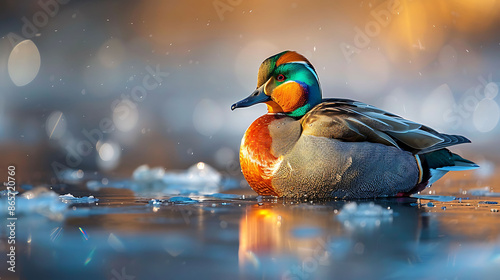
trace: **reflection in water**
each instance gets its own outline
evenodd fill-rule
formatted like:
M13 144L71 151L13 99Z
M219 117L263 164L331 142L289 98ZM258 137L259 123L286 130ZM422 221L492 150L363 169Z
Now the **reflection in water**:
M92 194L99 198L98 204L76 204L65 210L61 220L33 212L20 214L16 235L17 254L20 266L21 279L118 279L116 275L125 274L136 279L155 279L159 276L170 279L445 279L493 279L500 271L500 220L497 212L499 197L489 196L468 198L462 195L454 201L442 196L431 196L444 201L408 198L350 202L342 201L294 203L282 200L262 201L253 198L243 198L236 195L202 196L167 198L149 204L150 198L138 198L128 190L103 188ZM77 196L88 196L88 193L66 189ZM0 246L0 260L6 253Z
M242 274L253 277L278 276L284 279L302 279L327 277L333 273L339 277L365 277L370 279L375 275L388 275L394 270L393 263L414 263L419 260L416 255L416 247L421 228L421 210L408 204L379 201L376 203L384 208L391 207L395 213L393 219L379 216L354 216L342 219L338 218L344 202L329 202L323 205L300 204L295 206L275 204L262 206L254 205L247 208L240 221L239 267Z
M281 222L282 218L280 214L273 211L272 208L266 208L250 207L240 221L240 239L238 256L240 268L250 265L251 268L259 269L260 265L258 256L267 254L282 250L283 246L282 241L283 234L280 232L281 228Z

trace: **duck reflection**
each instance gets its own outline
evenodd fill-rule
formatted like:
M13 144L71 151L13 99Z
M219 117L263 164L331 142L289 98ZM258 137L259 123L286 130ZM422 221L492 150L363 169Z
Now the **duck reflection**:
M248 264L254 267L260 267L258 256L266 255L280 252L284 247L284 235L281 228L283 216L281 212L271 207L252 207L247 209L247 211L242 217L240 223L240 241L238 254L240 267L243 267Z
M396 200L376 201L375 206L381 209L391 208L395 213L385 216L358 213L352 216L340 215L341 211L346 211L345 202L327 202L320 205L303 204L291 205L273 204L255 205L248 207L240 221L239 265L241 274L247 277L278 277L282 279L304 279L330 276L334 273L342 279L342 275L352 277L353 273L357 277L372 278L374 271L384 276L391 272L390 262L413 262L418 261L415 253L421 227L420 210Z

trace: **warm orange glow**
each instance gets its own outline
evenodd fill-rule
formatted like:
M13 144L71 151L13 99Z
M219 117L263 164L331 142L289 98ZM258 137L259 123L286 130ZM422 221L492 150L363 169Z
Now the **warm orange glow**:
M272 214L270 210L266 209L260 209L257 214L260 216L265 216L263 217L267 218L271 217Z
M442 15L447 13L441 9L441 2L437 3L433 2L431 3L437 7L431 7L428 2L420 1L401 1L399 14L395 16L393 20L388 27L387 33L385 35L383 44L385 45L386 53L390 60L394 63L405 64L404 68L419 69L423 67L434 60L445 41L447 28L447 17Z
M279 219L280 221L280 215L272 209L264 209L254 208L241 218L240 234L239 257L240 268L249 265L255 266L259 264L255 262L255 255L263 254L267 254L281 250L284 244L282 239L283 233L281 233Z
M495 18L497 18L500 13L500 4L498 0L483 0L479 1L469 0L457 0L453 1L445 1L450 3L449 12L454 16L453 24L459 31L470 32L477 32L488 28L492 23Z
M379 19L383 24L377 21L378 30L371 40L380 41L387 56L393 63L399 64L401 69L421 69L436 59L440 51L455 32L477 32L489 28L500 13L500 2L496 0L477 1L465 0L449 1L445 0L427 1L415 1L403 0L398 2L398 13L393 15L384 22ZM378 7L372 10L383 16L387 10L385 2ZM376 22L374 18L370 18L372 23ZM377 38L379 32L381 38ZM368 26L370 21L366 22Z

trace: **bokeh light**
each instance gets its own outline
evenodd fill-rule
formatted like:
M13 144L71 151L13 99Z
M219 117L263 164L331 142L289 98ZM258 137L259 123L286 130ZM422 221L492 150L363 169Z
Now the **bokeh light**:
M41 59L39 51L35 43L31 40L23 40L14 47L11 52L8 61L8 69L9 75L13 83L17 86L24 86L28 84L35 79L39 71L41 63Z
M129 100L125 99L118 102L113 111L113 120L114 124L118 130L125 132L132 130L136 125L138 121L139 117L139 113L136 104Z
M97 162L100 169L105 170L111 170L117 167L120 161L121 154L121 150L120 146L116 143L112 142L103 142L99 141L96 146L98 153Z

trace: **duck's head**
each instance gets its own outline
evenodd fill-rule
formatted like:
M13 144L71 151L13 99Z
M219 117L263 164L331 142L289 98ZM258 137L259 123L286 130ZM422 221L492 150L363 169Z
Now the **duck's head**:
M261 65L259 69L257 88L250 96L232 105L231 109L246 107L260 103L266 103L268 108L268 113L284 113L293 117L300 117L307 113L313 107L321 102L322 97L317 74L311 63L303 56L293 51L285 51L268 58Z

